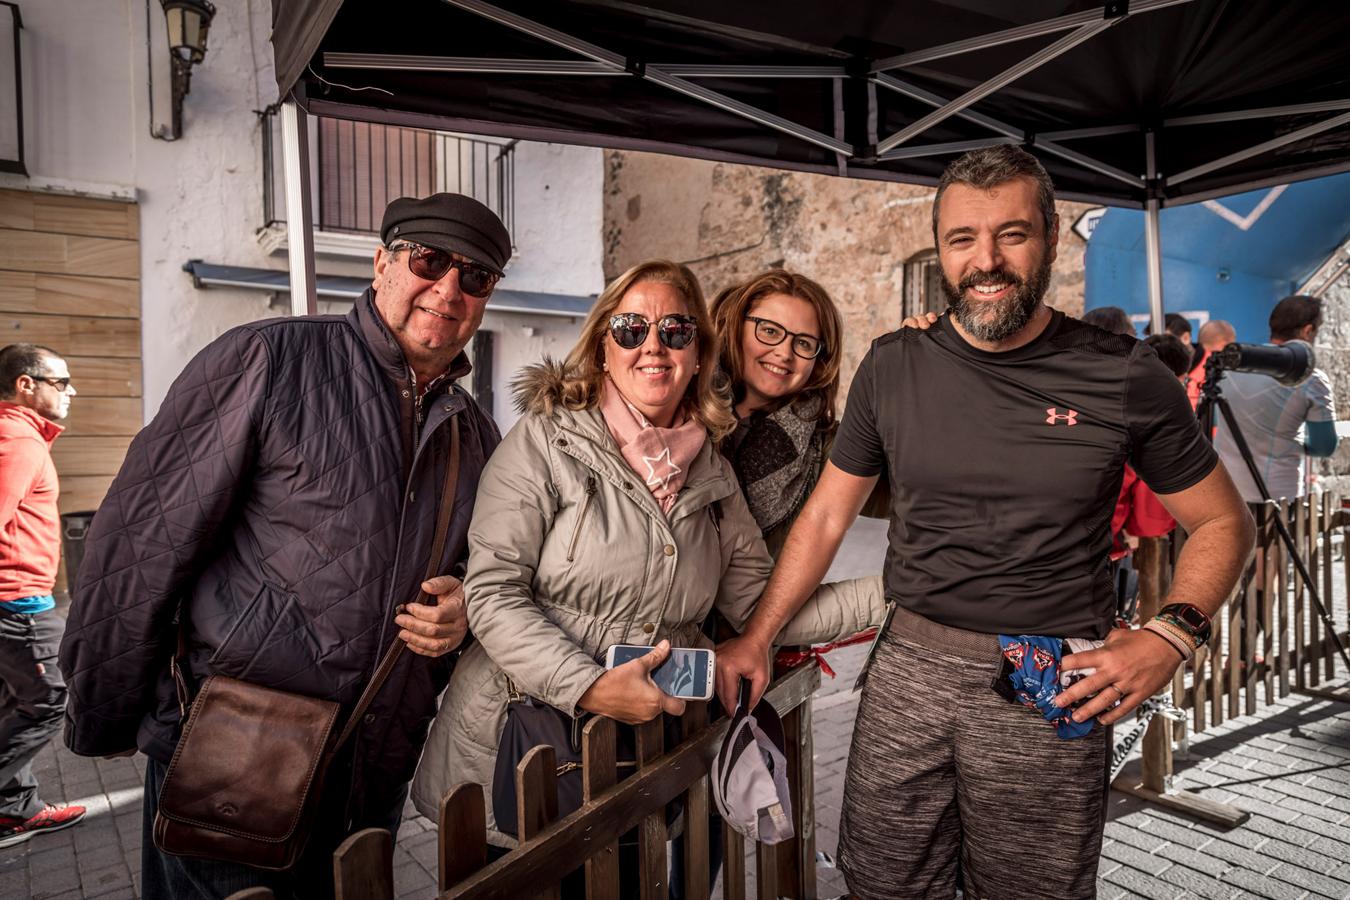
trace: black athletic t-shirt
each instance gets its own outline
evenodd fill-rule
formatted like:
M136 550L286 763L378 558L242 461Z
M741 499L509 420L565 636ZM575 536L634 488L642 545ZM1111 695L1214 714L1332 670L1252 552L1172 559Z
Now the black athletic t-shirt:
M885 577L887 596L906 608L943 624L983 632L1103 638L1113 621L1114 593L1107 569L1111 518L1127 461L1156 493L1174 493L1196 484L1212 471L1218 458L1199 430L1182 385L1145 343L1106 332L1055 311L1045 330L1032 343L1005 353L984 352L961 339L945 315L931 330L903 329L877 339L858 369L830 457L834 465L858 477L889 473L892 503Z

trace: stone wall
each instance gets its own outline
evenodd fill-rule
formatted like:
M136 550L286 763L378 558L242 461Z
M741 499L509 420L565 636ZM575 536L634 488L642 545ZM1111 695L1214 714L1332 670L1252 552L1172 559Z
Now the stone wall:
M931 228L932 188L801 173L627 151L605 151L604 270L607 281L644 258L665 257L691 265L710 297L722 287L772 266L782 266L816 278L832 294L844 317L845 335L843 367L845 387L872 338L895 328L901 317L905 262L934 246ZM1075 316L1083 310L1083 255L1086 244L1069 227L1087 205L1061 202L1062 237L1048 301Z
M1350 354L1350 313L1346 310L1350 301L1350 273L1342 275L1323 295L1324 323L1319 333L1315 348L1317 365L1327 373L1333 385L1333 395L1338 419L1350 418ZM1350 497L1350 441L1343 438L1335 453L1330 458L1313 460L1312 470L1323 490L1336 491L1344 497Z

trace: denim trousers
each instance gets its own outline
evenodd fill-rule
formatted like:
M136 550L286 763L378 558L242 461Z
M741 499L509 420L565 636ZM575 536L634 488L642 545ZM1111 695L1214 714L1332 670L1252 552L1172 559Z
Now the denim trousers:
M334 892L332 854L348 835L367 827L385 827L396 839L407 791L406 786L387 811L368 821L345 826L346 791L340 787L347 781L342 771L330 771L313 833L297 865L285 872L273 872L233 863L169 855L157 849L153 841L153 828L159 793L168 766L149 757L146 768L142 848L141 900L222 900L235 892L249 887L264 886L270 888L278 899L332 898Z

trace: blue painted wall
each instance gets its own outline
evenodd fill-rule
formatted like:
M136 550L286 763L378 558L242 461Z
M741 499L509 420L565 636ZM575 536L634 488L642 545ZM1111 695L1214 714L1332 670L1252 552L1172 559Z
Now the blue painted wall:
M1296 290L1350 234L1350 175L1341 175L1162 210L1160 225L1163 254L1164 311L1187 314L1195 328L1207 318L1232 321L1240 342L1265 342L1268 338L1268 316L1275 303ZM1114 305L1123 308L1140 322L1148 320L1148 301L1143 211L1111 209L1098 221L1088 244L1085 260L1085 309Z

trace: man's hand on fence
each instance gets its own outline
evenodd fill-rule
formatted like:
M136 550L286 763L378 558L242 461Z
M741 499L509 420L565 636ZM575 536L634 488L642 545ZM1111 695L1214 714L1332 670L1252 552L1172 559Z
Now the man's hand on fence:
M720 644L716 650L716 685L718 696L728 716L733 714L737 705L741 678L751 683L750 708L758 702L770 681L769 647L747 635L743 635Z
M462 582L454 576L446 575L432 578L422 583L422 588L434 601L434 605L414 603L403 607L394 622L402 629L399 635L413 652L430 657L439 657L457 648L464 639L468 628Z
M685 701L666 694L653 681L651 673L670 657L670 643L663 639L651 652L606 671L587 690L577 703L585 710L632 725L648 722L664 712L679 716L685 711Z
M1121 719L1169 683L1182 660L1177 652L1162 638L1147 631L1123 629L1114 629L1100 649L1065 656L1060 664L1066 670L1095 668L1094 673L1067 688L1053 702L1062 708L1084 698L1091 698L1073 713L1073 719L1081 723L1096 715L1104 726ZM1118 699L1120 704L1112 708Z

